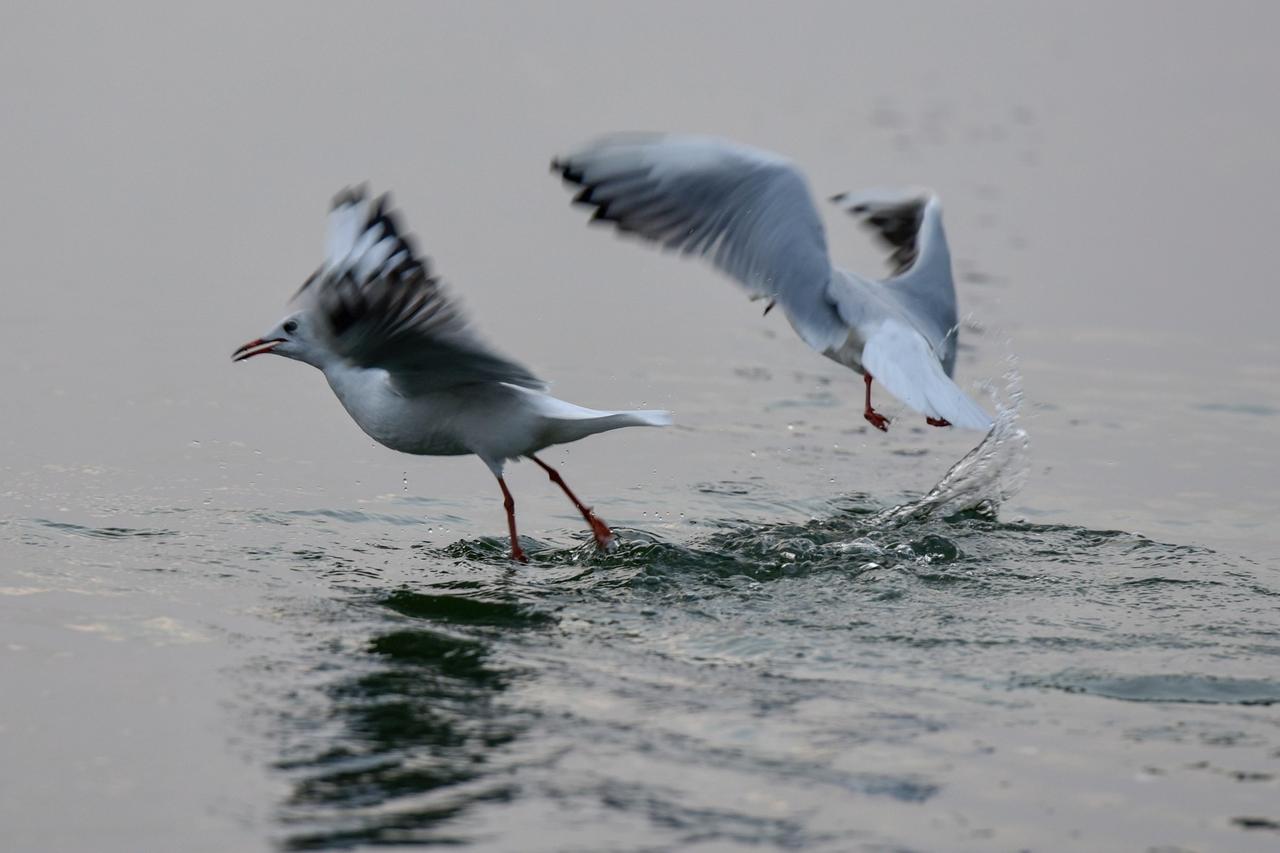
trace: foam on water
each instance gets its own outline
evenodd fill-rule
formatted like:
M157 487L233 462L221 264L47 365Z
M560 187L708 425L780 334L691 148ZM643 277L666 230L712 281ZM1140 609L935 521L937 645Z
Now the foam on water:
M922 498L880 513L879 520L889 523L952 515L966 511L974 511L994 517L1001 505L1020 490L1025 483L1029 468L1029 437L1019 423L1023 398L1020 372L1012 362L1003 377L1003 388L990 383L986 388L997 412L994 425L979 444L948 470L939 482Z

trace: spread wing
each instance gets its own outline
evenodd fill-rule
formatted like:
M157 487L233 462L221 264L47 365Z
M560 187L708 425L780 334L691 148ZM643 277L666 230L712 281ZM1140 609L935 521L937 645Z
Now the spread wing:
M904 274L916 263L920 255L920 239L926 206L934 197L926 191L873 191L843 193L833 196L830 200L852 215L860 218L862 222L890 252L889 263L893 277Z
M767 298L781 306L802 338L819 352L841 344L849 332L826 294L831 271L823 229L803 176L788 161L769 153L711 138L655 134L619 134L602 138L552 162L552 169L581 188L574 201L596 207L591 221L612 222L620 230L684 253L706 257L738 282L756 299Z
M530 370L492 350L470 327L460 310L399 227L386 194L370 204L362 188L342 192L335 200L330 216L324 265L303 285L297 296L308 301L310 310L319 316L330 336L333 351L357 365L388 370L400 391L410 394L482 382L502 382L540 390L546 387Z
M859 218L890 251L889 262L893 276L882 283L886 293L898 303L925 334L948 375L954 371L958 331L957 303L949 253L941 217L941 205L936 195L926 190L873 190L835 195L831 200L847 212Z

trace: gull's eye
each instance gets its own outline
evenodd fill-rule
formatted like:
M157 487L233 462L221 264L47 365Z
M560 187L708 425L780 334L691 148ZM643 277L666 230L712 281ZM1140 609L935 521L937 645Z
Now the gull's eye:
M286 322L283 326L283 331L288 334L291 334L296 331L298 325L296 321L292 320Z

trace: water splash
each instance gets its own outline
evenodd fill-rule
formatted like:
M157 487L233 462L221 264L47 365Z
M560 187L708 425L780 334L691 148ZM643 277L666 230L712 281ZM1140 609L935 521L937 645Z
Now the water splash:
M988 382L984 389L993 402L997 412L994 425L979 445L958 461L926 495L915 501L894 507L879 514L875 520L880 523L895 523L945 517L969 510L994 518L1000 505L1019 491L1025 483L1029 468L1029 439L1025 430L1018 425L1023 399L1020 373L1012 356L1007 359L1009 367L1003 375L1003 386Z

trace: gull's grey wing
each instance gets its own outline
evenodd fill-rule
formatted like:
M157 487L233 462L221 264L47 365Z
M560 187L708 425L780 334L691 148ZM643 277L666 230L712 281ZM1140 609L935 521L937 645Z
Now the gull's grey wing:
M299 296L309 301L311 313L321 317L336 352L357 365L386 369L402 392L413 393L481 382L502 382L540 390L546 387L530 370L492 350L470 329L464 316L396 223L385 194L370 205L361 188L338 195L331 213L325 265L300 289Z
M872 190L835 195L831 200L863 222L890 251L891 278L881 282L885 291L906 313L909 319L925 336L948 376L953 375L958 333L957 305L949 251L941 221L941 205L936 195L926 190Z
M831 270L823 229L803 176L787 161L773 154L711 138L654 134L622 134L603 137L573 153L553 160L552 169L581 188L574 201L596 207L591 221L613 222L622 233L633 233L669 249L704 256L744 286L754 298L767 298L782 306L799 335L819 352L841 345L849 333L826 292Z
M935 198L930 192L917 190L895 191L872 190L860 192L847 192L832 196L831 200L848 213L860 218L863 225L874 232L885 247L891 250L889 260L892 276L899 276L909 271L920 258L921 234L926 207Z

